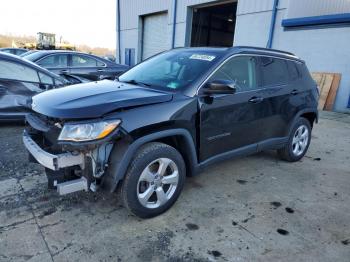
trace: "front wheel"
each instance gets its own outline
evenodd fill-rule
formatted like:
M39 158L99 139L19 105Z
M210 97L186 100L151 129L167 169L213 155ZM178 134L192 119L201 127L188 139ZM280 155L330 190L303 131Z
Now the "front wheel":
M306 153L310 144L311 138L311 127L310 123L307 119L303 118L299 118L295 123L292 128L287 144L283 148L278 150L280 157L284 160L291 162L299 161Z
M154 142L145 145L139 149L136 155L132 161L123 182L121 190L121 194L125 206L135 215L142 218L148 218L156 216L166 211L174 204L181 192L184 185L185 177L185 163L180 153L174 148L168 145L161 143Z

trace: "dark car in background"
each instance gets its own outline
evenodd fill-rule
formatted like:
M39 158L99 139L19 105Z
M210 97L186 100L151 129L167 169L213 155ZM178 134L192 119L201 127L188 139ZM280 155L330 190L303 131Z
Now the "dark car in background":
M0 52L8 53L19 56L20 55L27 52L29 51L27 49L19 48L0 48Z
M103 79L114 79L120 75L128 69L128 66L122 65L117 64L106 59L96 56L84 53L73 51L52 50L50 51L40 51L24 56L24 58L37 64L40 66L45 68L54 73L61 75L73 75L87 79L91 81L95 81Z
M23 59L14 55L3 53L0 52L0 120L14 120L23 119L27 111L27 103L33 95L35 95L43 91L59 87L65 86L70 84L67 80L29 61Z

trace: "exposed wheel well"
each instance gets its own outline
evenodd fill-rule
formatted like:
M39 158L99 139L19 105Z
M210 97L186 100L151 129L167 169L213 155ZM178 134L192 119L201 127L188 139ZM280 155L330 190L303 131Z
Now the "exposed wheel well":
M301 117L305 118L310 122L311 128L312 128L315 121L317 121L317 117L316 113L312 112L307 112L309 113L305 113L300 116Z
M180 135L166 137L159 139L153 142L160 142L171 146L178 150L182 156L185 162L186 168L186 172L187 176L191 176L195 175L194 164L191 159L189 151L189 147L188 143L184 137Z

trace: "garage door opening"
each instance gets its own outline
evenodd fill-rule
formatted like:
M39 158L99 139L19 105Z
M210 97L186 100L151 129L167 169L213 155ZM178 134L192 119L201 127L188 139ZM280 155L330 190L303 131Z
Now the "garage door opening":
M235 29L236 18L237 2L232 2L234 3L229 3L218 5L193 9L192 25L191 38L191 46L195 47L202 46L214 46L229 47L233 46L234 33Z
M168 15L165 11L165 13L161 13L149 15L143 17L142 44L142 61L156 54L169 49L169 45L170 45L168 37L169 36L168 31Z

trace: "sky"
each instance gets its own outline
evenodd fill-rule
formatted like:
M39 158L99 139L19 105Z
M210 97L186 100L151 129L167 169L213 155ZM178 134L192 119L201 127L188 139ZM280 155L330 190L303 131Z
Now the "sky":
M116 0L15 0L1 0L0 11L0 34L24 35L28 35L36 36L36 32L44 32L53 33L72 43L77 45L84 44L94 47L105 47L114 49L116 44Z

